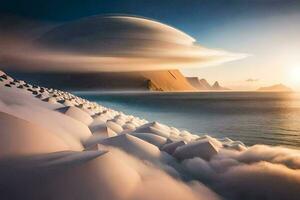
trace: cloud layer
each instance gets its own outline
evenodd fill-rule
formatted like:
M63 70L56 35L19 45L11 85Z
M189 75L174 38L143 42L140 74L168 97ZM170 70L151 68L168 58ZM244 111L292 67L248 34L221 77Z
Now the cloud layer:
M55 71L59 70L70 71L126 71L149 70L209 66L243 58L247 55L232 53L226 51L206 48L198 44L194 38L170 26L151 20L143 18L124 16L94 16L56 26L45 33L41 34L39 38L29 43L14 42L20 38L11 38L11 42L9 48L5 51L1 52L1 57L0 64L6 66L10 69L22 69Z
M207 183L219 193L229 199L246 199L266 199L270 200L281 199L299 199L300 192L300 152L297 150L288 149L280 147L273 147L261 145L255 145L242 152L223 150L220 154L209 161L202 160L201 158L195 158L183 161L186 170L199 180Z

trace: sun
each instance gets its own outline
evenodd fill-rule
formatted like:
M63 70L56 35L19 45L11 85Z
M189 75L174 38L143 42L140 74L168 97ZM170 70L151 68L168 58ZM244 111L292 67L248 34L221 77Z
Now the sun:
M292 67L289 72L289 82L290 82L295 85L300 85L300 67Z

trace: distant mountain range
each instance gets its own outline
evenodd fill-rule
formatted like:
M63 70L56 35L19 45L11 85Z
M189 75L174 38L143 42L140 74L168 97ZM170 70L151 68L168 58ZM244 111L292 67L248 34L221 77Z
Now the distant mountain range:
M208 90L206 91L215 90L230 90L229 88L223 87L220 85L218 81L217 81L212 85L209 84L206 79L200 79L197 77L187 77L187 81L195 88L198 90Z
M221 86L217 80L212 86L204 79L200 79L197 77L184 77L182 73L178 70L159 70L155 71L145 71L123 72L105 72L83 73L66 72L62 73L15 73L11 72L9 73L21 80L29 81L35 84L65 90L102 90L109 91L113 90L118 91L126 90L135 91L205 91L229 90L229 89Z
M293 91L292 89L282 84L278 84L270 86L266 87L261 87L257 90L260 91L276 91L285 92L289 92Z

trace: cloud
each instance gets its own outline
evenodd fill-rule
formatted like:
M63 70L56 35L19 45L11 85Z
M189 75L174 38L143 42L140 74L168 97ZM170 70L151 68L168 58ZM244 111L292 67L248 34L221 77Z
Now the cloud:
M247 82L257 82L261 80L257 79L250 78L245 81Z
M293 170L286 167L286 166L274 164L266 162L260 162L255 164L247 165L241 165L230 168L228 171L221 176L220 181L217 185L224 191L231 193L232 194L227 195L237 199L243 196L247 196L243 199L290 199L290 200L299 198L300 174L300 170ZM236 191L228 191L232 188L235 188Z
M22 45L13 37L10 39L11 43L5 51L0 52L1 57L0 64L10 69L28 70L65 71L128 71L147 70L209 66L244 58L248 55L244 54L233 53L222 50L206 48L198 44L194 38L179 30L159 22L143 18L126 16L95 16L81 19L56 26L39 35L40 36Z
M297 150L288 149L280 147L273 147L262 145L255 145L242 152L225 150L222 150L219 155L208 161L197 158L186 160L183 163L186 170L199 180L208 183L215 191L229 199L268 199L272 200L281 199L298 199L300 194L300 152Z
M175 200L220 200L219 196L210 189L204 185L195 181L188 184L171 177L157 167L136 158L118 149L107 147L109 151L100 155L98 151L75 152L69 151L42 154L5 159L0 160L1 189L0 192L1 197L7 197L10 199L40 199L41 196L47 199L69 200L74 198L96 200L104 199L125 200L166 200L170 199ZM43 184L39 181L43 179Z

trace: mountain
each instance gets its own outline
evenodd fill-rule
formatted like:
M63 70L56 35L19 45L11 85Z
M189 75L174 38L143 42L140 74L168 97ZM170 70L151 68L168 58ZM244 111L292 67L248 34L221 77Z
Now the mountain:
M211 85L208 83L206 79L200 79L199 82L202 86L204 89L209 90L211 89Z
M217 80L212 86L212 90L231 90L228 88L220 86L219 82Z
M14 76L18 78L26 81L30 81L35 84L42 85L46 87L52 87L67 90L134 90L145 91L149 90L156 91L197 91L187 80L181 73L179 70L159 70L157 71L146 71L124 72L110 72L88 73L13 73Z
M167 91L196 91L196 90L187 80L182 74L179 70L162 70L160 71L149 71L139 72L140 75L146 79L147 79L148 83L148 89L152 90Z
M261 87L257 90L260 91L276 91L285 92L289 92L293 91L292 89L282 84L278 84L270 86L266 87Z
M199 78L197 77L187 77L187 81L195 88L199 90L211 90L211 87L208 82L204 79L199 80Z
M187 77L188 82L194 87L199 90L228 90L230 89L220 86L219 82L217 81L211 86L207 81L206 79L200 79L197 77Z

